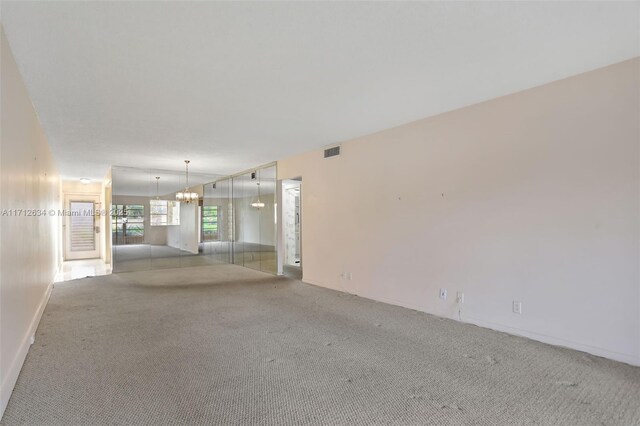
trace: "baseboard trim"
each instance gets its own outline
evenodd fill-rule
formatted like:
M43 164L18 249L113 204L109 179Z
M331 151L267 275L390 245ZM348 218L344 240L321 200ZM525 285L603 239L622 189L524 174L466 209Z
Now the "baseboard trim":
M593 355L628 364L634 366L640 366L640 356L635 356L631 354L622 353L598 347L587 345L577 342L551 336L545 335L522 329L512 327L463 315L461 319L455 317L445 316L428 311L423 306L387 298L375 298L364 295L352 293L344 289L330 287L311 281L302 281L308 284L358 296L370 300L376 301L419 311L440 317L451 319L455 321L476 325L485 328L527 338L550 345L581 351Z
M48 286L33 317L27 333L23 338L18 351L13 360L9 369L4 377L0 386L0 418L1 420L8 403L11 395L14 388L32 342L32 338L35 334L46 306L49 300L54 284L52 281Z
M454 317L445 317L453 320L478 326L510 334L528 338L536 341L556 346L584 352L616 361L626 363L635 366L640 366L640 358L633 355L613 351L598 347L587 345L577 342L538 333L501 324L483 320L463 315L461 319ZM408 303L403 303L395 300L371 299L424 312L441 317L444 316L427 311L424 307Z
M542 334L487 321L482 320L475 318L463 317L462 322L473 324L481 327L524 337L537 341L555 346L576 350L584 352L616 361L626 363L635 366L640 366L640 359L632 354L627 354L609 350L603 348L587 345L581 343Z

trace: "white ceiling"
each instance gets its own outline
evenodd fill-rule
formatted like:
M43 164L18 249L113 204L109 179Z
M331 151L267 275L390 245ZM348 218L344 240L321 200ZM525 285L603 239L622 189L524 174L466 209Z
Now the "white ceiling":
M2 1L0 19L64 178L102 178L110 165L182 170L183 159L192 159L191 171L227 175L257 165L531 87L640 55L640 2L554 2L414 2L295 2L18 2Z

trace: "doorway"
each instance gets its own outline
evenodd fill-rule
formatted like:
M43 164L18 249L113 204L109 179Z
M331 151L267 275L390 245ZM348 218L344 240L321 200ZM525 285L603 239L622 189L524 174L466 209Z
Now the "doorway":
M100 207L100 196L84 194L80 195L74 195L70 194L65 196L65 220L64 224L65 232L65 260L72 260L98 258L100 257L100 228L99 224L100 216L96 214Z
M284 257L283 266L283 274L291 278L302 279L302 213L301 209L302 201L302 182L300 178L282 181L283 216Z

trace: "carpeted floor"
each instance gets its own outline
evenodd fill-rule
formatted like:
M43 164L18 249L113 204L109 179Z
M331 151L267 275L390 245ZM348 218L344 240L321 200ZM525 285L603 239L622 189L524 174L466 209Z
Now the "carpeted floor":
M350 425L356 424L513 425L640 425L640 368L380 303L231 265L129 273L57 283L1 424L6 425L27 425L297 424Z

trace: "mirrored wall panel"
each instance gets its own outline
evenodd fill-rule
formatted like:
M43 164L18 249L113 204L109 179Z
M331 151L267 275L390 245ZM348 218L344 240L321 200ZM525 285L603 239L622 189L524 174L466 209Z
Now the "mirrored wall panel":
M188 185L185 173L162 170L145 170L133 168L116 167L112 168L112 214L111 219L113 268L114 272L124 272L232 263L276 275L276 166L272 165L235 176L223 178L212 175L190 173Z
M202 210L202 237L203 253L211 259L212 263L232 263L233 223L233 204L231 179L226 179L204 185L204 196Z
M124 272L203 265L209 264L210 260L203 250L202 224L203 218L203 183L216 179L215 175L189 174L189 192L199 194L192 202L176 201L176 193L185 191L187 185L185 173L165 170L145 170L133 168L112 167L112 198L111 221L113 272Z
M233 263L265 272L275 274L277 270L276 257L276 167L271 166L234 177L232 181L234 213L234 230Z

